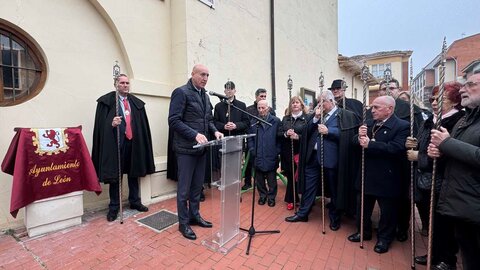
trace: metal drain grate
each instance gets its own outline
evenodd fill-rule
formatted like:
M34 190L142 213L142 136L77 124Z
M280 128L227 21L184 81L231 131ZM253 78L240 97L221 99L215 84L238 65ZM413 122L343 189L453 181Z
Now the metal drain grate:
M137 220L137 222L150 228L155 231L160 232L166 229L174 224L178 222L178 217L177 215L166 210L162 210L158 212L146 217Z

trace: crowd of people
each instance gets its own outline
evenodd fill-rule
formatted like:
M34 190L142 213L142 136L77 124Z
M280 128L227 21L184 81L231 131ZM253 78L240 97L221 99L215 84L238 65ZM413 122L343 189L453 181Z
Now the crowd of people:
M372 212L377 202L380 214L375 252L386 253L393 241L407 241L410 223L411 199L415 201L421 220L423 236L428 234L432 180L432 165L435 161L434 209L432 264L434 269L455 269L457 254L460 249L464 269L480 269L480 129L480 72L470 75L464 84L451 82L443 84L444 91L434 88L431 99L433 113L416 104L411 111L408 92L401 91L397 80L380 82L380 94L368 107L356 100L345 97L346 86L343 80L334 80L328 90L322 90L317 99L317 106L310 112L300 96L291 96L282 121L277 117L267 101L267 89L259 88L255 93L255 103L249 106L235 98L235 83L229 80L224 86L225 99L213 108L205 89L209 75L207 66L198 64L193 67L190 80L172 92L168 120L174 157L176 178L178 182L177 195L179 230L184 237L193 240L197 237L191 226L212 227L212 223L203 219L200 213L200 201L207 163L206 149L192 147L215 138L252 133L258 135L247 139L244 156L249 156L242 190L251 189L253 174L259 196L258 204L276 207L277 187L276 173L281 171L287 180L285 207L293 213L285 218L285 222L308 222L316 198L321 194L328 198L327 208L330 230L335 231L339 229L345 216L356 219L357 230L347 237L350 242L373 239ZM117 219L119 202L118 191L118 168L115 162L115 140L120 137L122 173L128 173L130 207L142 211L149 211L140 201L138 193L138 178L154 171L150 132L143 102L129 93L128 77L121 74L115 83L119 97L116 105L114 92L99 98L94 133L93 159L101 182L110 183L110 203L107 221ZM410 162L414 162L414 199L410 195ZM236 107L258 117L271 125L250 118ZM415 263L426 264L427 255L415 257Z

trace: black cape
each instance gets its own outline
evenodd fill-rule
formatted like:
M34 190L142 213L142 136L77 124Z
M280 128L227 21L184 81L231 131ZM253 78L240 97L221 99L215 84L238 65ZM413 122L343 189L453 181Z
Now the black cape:
M116 128L113 128L111 124L116 111L115 100L115 90L109 93L100 97L97 101L97 107L96 111L93 135L92 160L94 165L100 182L107 183L118 182L118 164L117 151ZM155 168L153 155L151 134L148 120L143 101L130 94L129 93L128 98L131 107L133 139L132 140L132 156L129 175L133 177L141 177L155 172Z

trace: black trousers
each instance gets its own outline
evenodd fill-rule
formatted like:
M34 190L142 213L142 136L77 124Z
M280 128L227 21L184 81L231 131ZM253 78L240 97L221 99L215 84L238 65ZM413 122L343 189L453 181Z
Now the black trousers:
M128 180L129 194L128 198L130 205L135 205L141 203L141 199L139 195L139 186L138 177L134 177L130 176L131 153L132 148L132 144L130 140L124 139L121 148L121 164L122 174L128 174ZM109 184L109 194L110 198L109 209L114 211L119 209L120 202L119 187L119 182Z
M298 193L298 184L294 180L292 177L292 171L285 170L284 173L286 174L284 175L287 179L287 184L286 191L284 199L284 201L288 203L293 203L294 201L293 186L295 183L295 201L298 202L300 201Z
M364 195L364 217L363 221L364 227L364 235L368 236L372 236L372 223L371 218L374 208L375 202L378 202L380 209L380 218L377 237L378 241L384 241L389 244L394 240L397 223L397 218L398 198L392 198L382 197L370 195ZM361 196L362 195L358 194L357 199L357 226L359 232L360 230L361 208Z
M253 164L254 158L252 157L252 153L250 153L249 161L243 166L246 166L245 173L244 184L252 186L252 174ZM245 154L245 156L248 152L248 149Z
M463 268L465 270L476 270L480 269L480 226L463 221L464 220L455 219L454 222L455 236L458 242L461 251Z
M275 198L277 194L277 189L276 172L275 170L266 172L261 171L257 169L255 171L255 180L257 188L260 198L266 198L269 200L275 200ZM268 188L267 186L268 183Z

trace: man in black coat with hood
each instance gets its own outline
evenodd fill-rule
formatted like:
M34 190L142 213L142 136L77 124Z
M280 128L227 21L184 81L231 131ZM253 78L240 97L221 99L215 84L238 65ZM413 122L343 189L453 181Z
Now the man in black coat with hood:
M147 207L142 204L139 194L139 187L138 178L155 172L151 136L149 124L145 109L145 103L130 93L130 84L127 75L121 73L114 83L118 93L118 102L115 90L99 98L97 102L93 136L92 159L100 182L109 184L110 203L107 218L109 222L117 218L121 199L119 194L118 149L120 149L121 165L122 174L128 174L129 197L130 208L143 212L149 211ZM119 127L119 146L117 140L117 126ZM118 113L116 110L118 105Z

